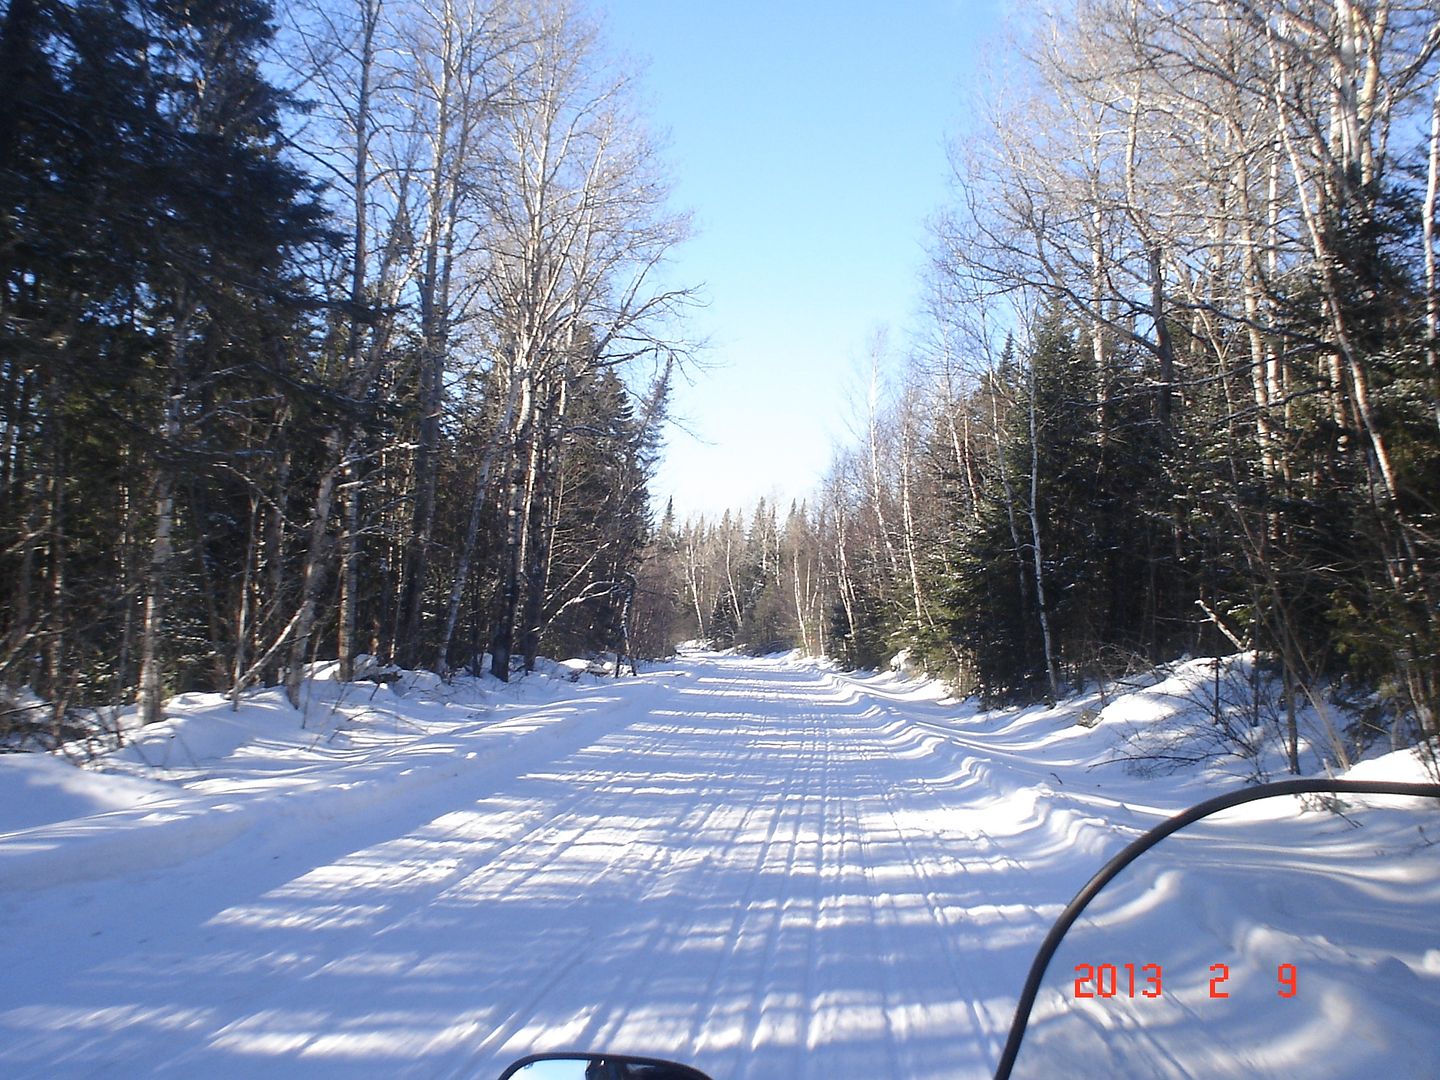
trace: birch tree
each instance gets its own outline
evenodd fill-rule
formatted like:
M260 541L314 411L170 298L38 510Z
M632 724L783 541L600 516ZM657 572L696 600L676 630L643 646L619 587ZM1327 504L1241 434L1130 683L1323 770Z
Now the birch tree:
M563 4L544 4L533 11L526 42L502 58L514 101L499 117L482 158L481 188L487 217L485 287L486 322L499 374L497 384L503 401L496 453L476 480L477 501L497 469L503 527L499 597L491 641L492 672L508 679L523 591L545 591L544 562L526 572L536 535L534 514L556 443L565 429L570 385L600 368L658 357L668 362L677 349L664 328L689 297L688 290L665 287L658 274L667 251L685 235L686 221L669 210L657 152L633 112L631 82L604 63L595 29ZM437 653L441 667L446 661L464 575L458 575L451 586L450 616Z

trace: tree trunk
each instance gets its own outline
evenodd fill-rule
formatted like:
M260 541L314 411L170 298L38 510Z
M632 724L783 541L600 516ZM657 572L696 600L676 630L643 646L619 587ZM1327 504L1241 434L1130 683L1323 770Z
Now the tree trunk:
M162 457L157 464L155 496L155 517L145 595L144 616L142 625L138 705L142 724L153 724L163 719L164 693L163 661L161 656L170 566L173 550L175 462ZM161 429L161 440L164 454L173 456L178 450L183 402L188 389L188 339L193 308L183 289L176 305L176 317L172 340L171 370Z
M431 341L423 348L420 363L420 413L413 486L413 512L404 560L395 647L400 664L408 669L416 666L420 654L422 626L422 607L429 561L436 502L440 421L443 349Z
M1426 193L1423 206L1422 222L1426 304L1426 353L1430 382L1433 414L1436 424L1440 428L1440 280L1437 280L1436 229L1437 197L1440 197L1440 78L1436 78L1433 97L1427 171Z
M157 477L155 500L155 517L147 582L141 638L139 689L138 705L142 724L153 724L162 720L164 703L163 672L160 650L163 637L166 593L169 564L172 556L172 536L174 517L173 477L169 466L162 464ZM167 407L167 427L169 427L171 409Z
M538 521L534 523L534 537L531 547L530 568L526 578L526 595L521 617L521 648L526 671L533 671L537 660L549 577L551 555L556 523L556 490L558 482L560 433L567 410L568 398L567 389L563 380L555 395L558 399L545 412L549 414L544 423L545 435L538 457L536 482L539 487L534 501Z
M53 699L57 731L63 719L67 685L72 681L65 664L67 627L65 574L67 547L65 530L67 467L64 450L63 422L57 418L52 425L54 447L52 454L50 517L48 530L49 562L49 632L45 638L46 674L46 690Z
M688 534L685 545L685 567L687 588L696 617L697 636L701 640L708 640L706 629L704 607L700 577L700 554L696 546L693 528Z
M1172 431L1172 412L1174 373L1174 352L1165 309L1164 285L1161 253L1159 247L1152 247L1148 252L1151 292L1151 314L1156 339L1155 352L1158 364L1157 413L1162 435L1167 441Z
M1050 705L1054 705L1059 700L1059 689L1046 594L1043 551L1038 500L1038 433L1034 373L1032 365L1029 407L1029 424L1031 452L1029 507L1034 575L1038 618L1041 630Z
M918 566L916 528L912 500L912 458L910 430L910 413L914 406L912 401L906 405L906 422L901 429L901 504L903 535L917 630L925 628L929 625Z
M236 642L230 678L232 688L237 684L249 665L254 605L254 580L257 573L260 547L260 499L252 493L247 531L247 544L235 618ZM239 695L232 695L233 708L238 709Z
M345 471L346 483L342 496L343 524L340 542L340 587L337 648L338 678L347 682L353 680L355 672L355 643L360 583L360 491L355 464L357 449L353 443L347 450L347 458L352 463Z
M332 428L325 437L326 458L317 491L302 574L300 606L292 623L291 644L285 680L286 695L292 706L298 707L313 632L318 616L320 600L326 577L325 565L330 549L329 524L337 477L343 467L343 435L339 428Z
M511 657L513 652L515 624L522 574L524 567L530 481L534 389L529 372L521 375L522 385L516 430L509 453L508 476L504 503L506 515L505 541L502 554L499 605L492 634L491 655L491 674L503 681L509 681Z
M382 0L362 0L360 11L360 38L357 49L358 71L354 117L354 141L351 177L352 255L349 296L351 308L346 350L348 370L358 370L364 346L364 332L360 315L366 304L369 256L370 186L369 166L371 154L373 81ZM337 635L338 678L348 682L354 678L355 641L359 583L360 540L358 535L362 495L357 483L358 445L352 442L345 455L352 464L347 468L340 561L340 606Z

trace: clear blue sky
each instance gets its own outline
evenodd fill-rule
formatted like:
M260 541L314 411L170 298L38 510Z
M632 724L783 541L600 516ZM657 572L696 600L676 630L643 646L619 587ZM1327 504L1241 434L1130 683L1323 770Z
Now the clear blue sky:
M892 343L901 343L918 307L927 219L947 199L946 139L962 126L966 87L1000 27L1007 0L833 0L827 3L768 0L598 0L611 50L645 63L643 84L653 126L668 135L677 206L693 210L698 234L677 256L678 280L705 283L709 307L694 318L712 368L677 390L673 410L696 435L672 429L662 470L652 489L658 510L672 494L680 516L753 503L759 496L802 497L814 488L837 442L845 440L868 341L878 327L888 326Z

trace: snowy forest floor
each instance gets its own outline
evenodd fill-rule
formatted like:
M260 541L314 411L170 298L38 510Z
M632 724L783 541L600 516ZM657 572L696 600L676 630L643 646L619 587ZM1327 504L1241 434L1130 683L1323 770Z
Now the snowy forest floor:
M1065 902L1113 852L1173 812L1247 780L1275 763L1221 754L1164 774L1116 759L1203 726L1208 667L1177 665L1164 680L1046 708L982 712L920 679L842 673L819 661L692 653L628 679L566 678L561 666L513 684L414 676L386 686L314 679L303 711L273 691L251 695L236 712L213 695L177 698L167 721L80 768L51 755L0 755L0 1074L10 1077L494 1077L511 1058L536 1050L603 1048L686 1060L721 1080L981 1078L991 1075L1032 953ZM1440 812L1416 799L1347 800L1340 812L1283 798L1232 810L1166 840L1101 895L1054 959L1014 1075L1164 1077L1440 1077L1440 932ZM1076 999L1077 965L1116 965L1116 996ZM1351 777L1425 779L1411 753L1365 761Z

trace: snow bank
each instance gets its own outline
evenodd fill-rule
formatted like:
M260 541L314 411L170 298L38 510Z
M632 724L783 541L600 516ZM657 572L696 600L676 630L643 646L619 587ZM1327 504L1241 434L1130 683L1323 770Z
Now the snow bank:
M175 794L169 785L78 768L65 758L44 754L0 754L0 827L9 832L125 809L131 809L164 800Z
M279 688L252 692L238 706L219 694L182 694L168 701L165 722L144 727L126 723L126 743L78 766L62 754L0 754L0 893L47 888L172 867L220 849L250 832L262 837L296 819L330 819L388 813L410 796L433 794L435 789L511 756L531 737L561 738L577 723L568 712L535 712L534 708L566 697L554 679L534 678L507 684L489 678L443 681L429 672L406 672L388 684L338 683L332 665L318 665L304 689L301 709L291 707ZM526 720L504 719L516 712L532 714Z

